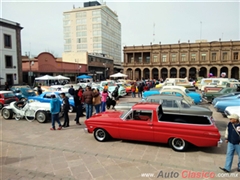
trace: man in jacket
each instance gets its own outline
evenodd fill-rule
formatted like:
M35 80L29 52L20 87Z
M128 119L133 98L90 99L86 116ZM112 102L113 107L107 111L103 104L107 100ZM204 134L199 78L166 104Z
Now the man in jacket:
M39 96L40 95L42 94L41 83L40 83L37 88L37 92Z
M61 110L61 103L58 97L57 99L54 93L52 95L51 93L50 109L52 124L52 128L49 129L52 130L56 130L55 127L55 121L57 122L59 126L58 130L61 130L62 128L61 124L59 120L59 113Z
M86 91L84 91L83 96L84 101L86 110L86 119L90 118L92 116L93 104L92 99L93 101L93 91L92 93L91 88L92 87L88 86L86 87Z
M69 117L68 113L70 108L69 101L68 97L64 94L66 93L61 93L61 97L63 100L63 106L64 118L64 122L63 127L69 127Z
M227 144L227 150L225 166L224 168L220 167L219 168L225 172L228 172L228 174L231 170L235 150L238 156L238 172L240 172L240 135L240 128L239 117L237 114L233 114L229 116L228 117L230 121L227 126L225 134L225 141Z
M72 95L73 97L74 95L74 93L75 91L72 85L71 86L68 91L68 93Z
M74 96L74 102L76 109L76 116L75 120L77 125L81 125L81 123L79 121L80 116L82 112L82 105L81 100L78 95L78 91L80 90L76 90Z

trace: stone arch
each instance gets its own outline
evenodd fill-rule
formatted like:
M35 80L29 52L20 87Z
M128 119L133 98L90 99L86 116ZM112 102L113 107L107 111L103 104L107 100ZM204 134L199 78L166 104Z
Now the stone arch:
M226 79L228 76L228 68L225 66L223 66L220 70L220 75L218 75L222 77L222 73L226 73L226 77L225 75Z
M177 69L173 67L173 68L170 69L170 78L177 78Z
M159 79L159 70L157 68L153 68L152 71L152 79Z
M188 75L189 79L196 79L196 77L197 69L195 67L191 67L189 70L189 77Z
M132 68L128 68L126 71L126 76L127 74L129 79L133 79L133 72Z
M231 73L231 78L240 79L239 74L239 67L235 66L233 68L232 66Z
M206 67L202 67L200 68L198 73L199 77L202 77L207 78L207 68Z
M168 69L167 68L163 68L162 67L161 72L160 74L162 79L165 80L168 76Z
M185 67L181 67L183 68L180 68L179 72L179 76L180 78L184 78L187 77L187 69Z
M213 74L214 77L218 77L219 76L218 73L218 69L215 67L211 67L209 72Z
M148 68L144 68L143 71L143 78L145 79L149 79L150 77L150 70Z
M142 72L140 68L136 68L135 71L135 79L141 80L142 78Z

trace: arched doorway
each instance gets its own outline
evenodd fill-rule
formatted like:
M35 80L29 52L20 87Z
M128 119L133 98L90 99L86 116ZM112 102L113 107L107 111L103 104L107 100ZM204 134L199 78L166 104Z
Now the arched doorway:
M133 70L130 68L128 68L126 72L126 76L127 74L129 79L133 79Z
M171 68L170 71L170 78L177 78L177 69L175 68Z
M218 72L216 67L212 67L210 68L210 72L214 77L218 77L219 75L216 73Z
M168 72L167 68L162 68L161 71L161 77L164 81L168 76Z
M135 79L138 80L136 79L141 80L142 78L141 69L137 68L136 70L135 68Z
M189 79L196 79L196 72L197 72L195 67L191 67L189 70Z
M240 79L239 74L239 67L234 66L231 70L231 78Z
M159 70L157 68L153 68L152 71L152 79L154 79L158 80L159 78Z
M187 77L187 73L185 72L187 72L186 68L182 67L183 68L180 68L179 72L179 76L180 78L184 78Z
M206 78L207 76L207 69L205 67L201 67L198 73L199 75L199 77L203 77Z
M150 72L148 68L145 68L143 71L143 78L145 79L149 79L150 77Z
M226 74L225 78L228 78L228 68L224 66L224 68L223 66L220 70L220 75L218 75L222 77L222 73L225 73Z

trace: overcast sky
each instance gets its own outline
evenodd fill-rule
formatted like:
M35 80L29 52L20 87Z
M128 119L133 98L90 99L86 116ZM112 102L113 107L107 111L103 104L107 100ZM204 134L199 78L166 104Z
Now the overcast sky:
M168 2L159 0L151 1L131 0L127 1L107 0L106 3L112 10L117 12L122 28L122 46L143 45L147 45L154 41L157 45L160 41L163 44L178 43L178 39L182 42L193 42L201 38L210 41L218 41L220 37L224 41L240 39L240 2L237 0L230 2L226 0L225 2L221 0L208 2L200 1L191 1L187 0L183 1L177 0ZM63 12L71 10L73 6L78 7L83 7L83 1L72 2L57 0L45 0L32 2L28 0L23 1L17 0L13 1L9 0L0 0L0 8L1 18L17 22L24 28L22 31L22 55L29 51L33 56L45 51L53 52L56 56L61 57L63 50Z

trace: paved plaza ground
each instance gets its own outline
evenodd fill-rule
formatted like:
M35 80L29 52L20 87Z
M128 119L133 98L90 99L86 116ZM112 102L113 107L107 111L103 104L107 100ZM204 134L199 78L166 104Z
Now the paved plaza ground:
M170 179L163 174L172 172L172 178L179 179L191 179L190 177L184 178L180 175L184 169L193 172L204 172L223 173L219 170L219 166L223 166L225 161L226 146L225 142L220 148L215 147L211 148L202 148L192 147L186 152L182 153L173 151L168 145L162 144L115 140L102 143L96 141L92 134L86 134L83 129L84 125L79 126L75 124L74 118L74 114L70 114L70 127L59 131L50 131L51 124L47 123L41 124L36 121L31 123L24 120L17 121L15 120L5 120L0 116L0 133L1 137L0 162L1 167L0 175L0 179L5 180L62 180L81 180L94 179L99 180L124 179L138 179L142 180L153 179ZM214 112L214 116L217 125L223 137L228 120L218 113ZM237 174L237 156L235 154L232 172L235 177L216 177L213 179L240 179L240 173ZM129 96L119 99L122 101L133 101L134 100ZM85 118L81 118L81 123L84 124ZM136 97L134 101L140 101Z

